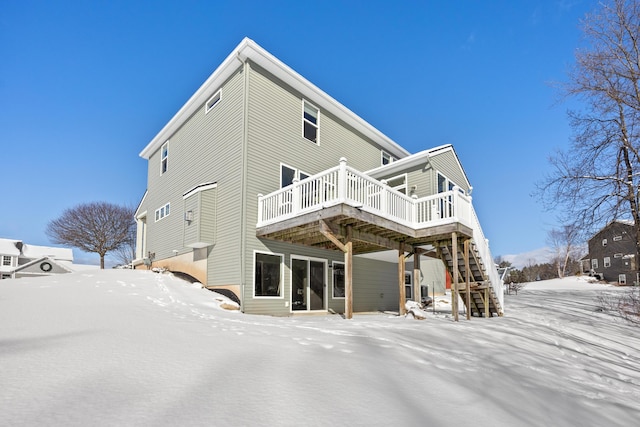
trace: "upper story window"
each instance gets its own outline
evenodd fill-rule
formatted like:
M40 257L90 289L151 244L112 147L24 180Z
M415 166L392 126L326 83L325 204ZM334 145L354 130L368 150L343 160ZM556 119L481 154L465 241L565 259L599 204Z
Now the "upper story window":
M219 90L206 102L205 107L205 113L207 113L212 109L220 102L221 98L221 90Z
M611 266L611 262L610 257L604 257L604 267L607 268Z
M5 266L11 266L12 264L12 258L13 257L4 255L2 258L2 265Z
M295 179L302 180L309 177L310 175L303 172L297 169L288 166L281 163L281 188L285 187L292 184Z
M619 236L615 236L613 237L613 241L620 241L622 240L622 236L620 234Z
M168 169L168 142L169 144L168 140L166 143L162 145L161 152L161 174L164 174Z
M155 221L158 221L169 215L170 211L170 203L167 203L167 204L163 206L155 211Z
M307 102L303 100L303 137L315 143L318 143L319 123L319 110L315 107Z
M388 153L384 151L381 151L381 163L382 165L386 165L392 163L397 160L397 159Z
M602 239L602 246L607 246L608 242L607 239Z

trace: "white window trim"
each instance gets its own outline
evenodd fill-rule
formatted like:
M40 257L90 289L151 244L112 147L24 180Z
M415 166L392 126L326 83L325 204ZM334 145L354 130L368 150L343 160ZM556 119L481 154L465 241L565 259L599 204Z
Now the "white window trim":
M9 255L3 255L2 258L2 264L0 265L5 266L12 267L13 265L13 257ZM8 259L9 263L7 264L5 264L5 259Z
M157 222L167 217L171 213L170 204L169 202L155 210L154 220L156 220L153 222ZM166 212L169 211L169 213Z
M622 236L620 234L619 236L615 236L613 237L613 241L620 241L622 240Z
M615 253L614 256L614 258L622 258L623 256L623 254L621 253Z
M221 89L217 91L206 101L205 106L205 114L212 110L215 106L219 104L221 100Z
M285 167L294 171L294 180L298 179L298 181L302 180L301 175L302 174L307 176L305 177L309 177L312 175L290 165L284 163L280 163L279 172L279 180L280 188L283 188L282 175L282 168Z
M405 271L405 300L413 300L414 298L414 293L415 289L414 285L413 276L412 272L408 271ZM411 295L409 296L406 295L406 286L410 287L411 291ZM407 278L409 278L410 282L411 283L406 284Z
M594 270L599 268L598 265L598 259L595 258L591 260L591 269Z
M332 261L331 268L331 278L332 289L331 291L332 299L340 300L344 300L346 297L346 295L341 297L339 296L335 296L334 292L335 288L335 281L334 283L335 278L334 274L336 264L341 265L345 267L343 271L345 272L345 295L346 293L346 266L344 262L334 261Z
M408 195L408 187L407 183L408 179L408 174L405 173L386 179L387 183L394 180L403 179L405 184L393 186L389 185L389 187L395 190L399 191L400 189L404 189L405 191L404 195Z
M611 266L611 261L610 257L604 257L603 264L605 269Z
M626 274L619 274L618 281L621 284L626 284Z
M607 246L608 242L609 241L605 238L603 239L602 240L602 244L603 248L605 246Z
M394 156L387 152L383 150L381 150L381 165L384 166L391 164L397 160ZM386 165L384 162L385 154L389 159L389 161Z
M169 140L167 140L161 147L160 153L161 155L160 175L162 175L168 171L168 148ZM167 168L166 166L166 171L163 171L163 165L165 162L166 159ZM164 155L165 147L167 147L167 154L165 157Z
M316 106L310 102L305 99L302 99L302 125L301 134L303 139L320 146L320 124L321 118L320 109ZM308 123L316 128L316 141L312 141L305 137L304 132L304 126L305 122ZM309 121L304 117L305 113L305 104L313 108L317 111L316 124L314 124Z
M275 300L284 300L286 292L285 286L284 273L285 255L281 253L277 253L265 251L253 250L253 271L251 284L252 288L252 296L254 299ZM264 254L268 255L279 256L281 260L280 263L280 270L281 292L280 296L255 296L255 286L256 264L256 258L257 254Z

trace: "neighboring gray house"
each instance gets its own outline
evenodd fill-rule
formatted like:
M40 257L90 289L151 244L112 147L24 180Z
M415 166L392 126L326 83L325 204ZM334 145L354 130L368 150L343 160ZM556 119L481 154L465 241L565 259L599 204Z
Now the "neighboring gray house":
M137 209L137 269L150 263L192 276L209 288L230 290L239 298L243 312L276 315L336 311L350 317L353 311L404 310L405 298L421 299L419 289L444 292L445 268L453 276L452 292L459 292L471 315L502 315L502 287L471 202L471 186L452 145L443 145L413 155L249 39L244 39L176 114L139 154L148 161L147 190Z
M71 249L63 248L29 245L18 240L6 239L0 238L0 279L44 276L48 275L68 273L73 271L73 253Z
M596 275L608 282L617 282L621 284L631 284L638 283L636 256L636 241L633 221L616 220L609 223L594 235L588 242L588 255L583 258L583 265L590 275Z

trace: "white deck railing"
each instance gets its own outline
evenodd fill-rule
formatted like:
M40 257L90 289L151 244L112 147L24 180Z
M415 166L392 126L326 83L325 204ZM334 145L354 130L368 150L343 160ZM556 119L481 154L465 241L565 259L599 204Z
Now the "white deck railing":
M494 291L503 307L503 288L490 252L488 242L484 236L470 198L457 189L422 198L410 197L386 185L385 181L378 181L346 165L344 157L338 166L322 172L266 195L259 195L258 228L343 203L383 217L414 229L418 229L459 222L473 229L474 241Z
M470 198L457 189L422 198L410 197L388 186L385 181L378 181L346 165L346 160L341 159L340 166L332 168L266 195L260 195L257 228L296 217L300 215L343 203L377 215L415 229L456 222L472 227L474 220L473 210Z

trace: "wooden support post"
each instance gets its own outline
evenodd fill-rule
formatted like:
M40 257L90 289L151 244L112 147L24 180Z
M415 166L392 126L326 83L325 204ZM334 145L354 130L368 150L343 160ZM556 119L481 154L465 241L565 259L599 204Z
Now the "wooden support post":
M421 292L420 275L421 271L420 269L420 265L421 249L415 248L414 256L413 283L414 297L414 301L420 304L422 297Z
M459 296L458 289L459 277L458 258L457 233L453 232L451 237L452 247L451 255L452 257L452 266L453 274L451 288L451 294L452 314L455 321L459 321L458 306L458 300Z
M483 317L487 318L490 317L490 313L489 304L490 303L489 298L489 290L488 286L486 286L484 291L485 299L484 303L485 311L485 316Z
M344 257L345 263L345 319L352 319L353 313L353 244L351 240L351 229L350 225L347 229L347 237L345 247L345 253Z
M405 283L405 265L404 246L404 242L400 242L398 253L398 274L399 296L399 315L405 315L406 313L405 302L406 298Z
M470 270L469 247L470 239L465 239L464 244L464 254L465 272L466 290L465 294L466 302L466 316L467 320L470 320L471 314L470 289Z

